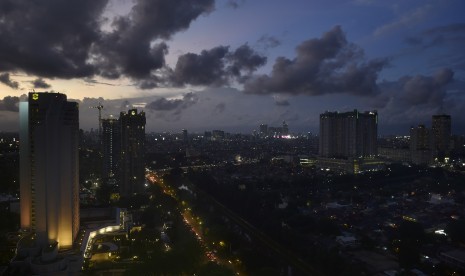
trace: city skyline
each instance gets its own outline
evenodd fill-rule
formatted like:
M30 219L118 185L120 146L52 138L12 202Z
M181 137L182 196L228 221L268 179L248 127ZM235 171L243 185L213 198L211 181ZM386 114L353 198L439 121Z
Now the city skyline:
M464 71L465 21L462 17L465 5L462 1L392 1L356 0L325 3L318 1L297 1L291 5L278 1L223 1L203 0L194 4L189 1L130 1L115 0L111 1L71 1L65 5L51 1L32 4L25 1L5 2L0 9L0 40L2 47L0 58L0 128L15 132L18 128L18 99L30 90L60 92L79 102L81 127L98 129L97 110L88 108L101 102L104 106L103 116L114 115L130 108L144 108L147 118L147 131L198 132L219 128L232 132L250 133L262 123L277 125L283 121L289 122L291 132L318 132L318 115L326 111L378 110L380 134L407 134L411 125L429 124L431 116L446 113L452 116L452 134L465 133L465 124L459 113L464 107Z

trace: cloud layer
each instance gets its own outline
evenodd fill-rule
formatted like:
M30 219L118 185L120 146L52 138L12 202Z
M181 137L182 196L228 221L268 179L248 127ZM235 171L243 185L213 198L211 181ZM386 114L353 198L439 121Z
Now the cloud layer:
M241 82L246 79L258 68L266 63L266 57L259 55L249 45L245 44L232 51L227 46L219 46L209 50L203 50L200 54L188 53L180 56L174 69L171 75L171 81L176 86L182 86L187 84L194 85L217 86L229 84L233 80Z
M45 82L45 80L41 78L38 78L34 80L33 79L32 83L35 89L36 88L46 89L51 87L51 85Z
M74 78L88 76L95 73L95 68L90 62L90 48L100 37L100 16L108 1L81 0L63 1L55 0L41 1L13 0L5 0L0 3L0 55L0 71L23 71L30 74L45 77Z
M362 49L346 40L345 35L340 26L336 26L321 37L305 41L296 47L296 56L293 60L285 57L278 57L273 66L271 74L256 76L245 82L244 91L251 94L269 94L276 93L318 95L329 93L339 93L343 92L360 95L369 95L377 92L377 80L379 72L389 63L384 59L365 61Z
M10 87L10 88L17 89L19 88L19 83L15 81L10 78L10 74L8 73L2 73L4 74L0 74L0 82Z
M42 78L84 78L90 80L97 76L108 79L129 78L141 89L148 89L163 86L206 85L223 85L235 81L242 81L255 70L266 63L266 57L260 56L249 46L245 44L233 50L226 46L220 46L198 53L188 53L180 56L174 69L166 65L165 58L169 50L167 42L176 33L187 29L193 21L201 15L211 12L214 8L214 0L200 0L196 1L184 0L169 1L159 0L136 0L128 14L106 19L102 16L109 1L79 0L72 0L64 2L57 0L44 1L31 3L25 0L5 0L0 5L0 72L20 71L40 77L32 83L36 88L49 88ZM16 83L10 80L8 75L2 74L2 82L13 88L18 88ZM230 1L230 4L237 7L241 1Z
M157 39L166 40L176 33L189 27L190 23L200 15L211 11L214 6L214 0L200 0L196 1L184 0L171 1L153 0L137 0L128 15L107 19L101 17L109 1L79 0L62 1L56 0L32 2L25 0L4 0L0 4L0 71L20 71L41 77L58 78L66 79L99 76L112 79L122 76L138 79L150 77L153 71L162 68L165 64L164 57L169 47L163 42L154 43ZM102 27L106 20L110 20L107 30Z
M146 105L145 108L149 110L158 111L170 111L175 110L180 113L180 110L185 109L197 103L198 99L197 95L192 92L190 92L183 95L182 99L174 99L170 100L165 98L160 98Z
M11 96L7 96L2 99L4 100L0 100L0 111L5 111L18 112L19 110L18 104L19 102L19 97Z

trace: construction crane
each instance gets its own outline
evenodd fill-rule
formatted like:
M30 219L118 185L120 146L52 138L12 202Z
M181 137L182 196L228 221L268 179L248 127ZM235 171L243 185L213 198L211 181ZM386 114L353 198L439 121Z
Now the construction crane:
M101 114L103 107L103 105L99 102L97 106L92 106L89 108L94 108L98 109L99 113L98 117L99 127L99 139L101 139L102 131L102 119Z

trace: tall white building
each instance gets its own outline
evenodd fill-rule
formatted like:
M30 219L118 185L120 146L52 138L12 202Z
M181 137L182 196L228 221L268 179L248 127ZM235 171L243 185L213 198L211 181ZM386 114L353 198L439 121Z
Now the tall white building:
M66 95L58 93L34 93L28 94L28 102L20 102L20 192L21 228L30 230L36 234L37 240L41 246L57 242L59 247L71 247L79 229L79 196L78 139L79 125L78 106L77 102L68 102Z

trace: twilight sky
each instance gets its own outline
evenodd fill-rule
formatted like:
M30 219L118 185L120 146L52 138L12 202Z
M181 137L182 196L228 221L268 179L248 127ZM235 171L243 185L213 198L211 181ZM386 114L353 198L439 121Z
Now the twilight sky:
M218 129L234 132L251 133L261 123L279 126L284 119L292 132L318 132L319 114L325 111L379 110L379 134L407 133L411 125L425 124L430 127L432 114L444 113L452 115L453 133L465 135L465 16L465 0L342 0L328 1L306 0L92 0L0 0L0 131L16 131L18 127L18 102L29 90L62 92L80 103L80 124L83 129L98 128L97 109L88 108L100 102L104 105L104 116L115 115L132 107L143 108L147 115L147 131L167 131L178 132L185 127L191 132Z

